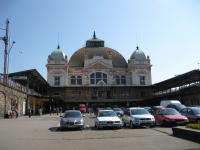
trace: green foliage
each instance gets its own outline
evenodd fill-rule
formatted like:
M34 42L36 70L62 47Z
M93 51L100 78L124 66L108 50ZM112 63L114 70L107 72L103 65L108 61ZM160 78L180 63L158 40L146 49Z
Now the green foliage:
M196 129L200 130L200 124L198 123L194 124L189 124L185 127L189 128Z

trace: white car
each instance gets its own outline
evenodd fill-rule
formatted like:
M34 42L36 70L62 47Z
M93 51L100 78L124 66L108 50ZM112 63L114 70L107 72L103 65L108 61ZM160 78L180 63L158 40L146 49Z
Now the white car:
M95 128L111 127L115 127L122 128L123 124L121 120L113 110L100 110L98 113L98 114L95 120Z
M156 123L155 124L155 119L153 115L152 115L146 110L144 108L132 107L133 108L128 108L124 113L124 117L123 115L122 119L124 123L124 126L128 126L127 125L131 127L132 128L136 126L147 126L154 127Z

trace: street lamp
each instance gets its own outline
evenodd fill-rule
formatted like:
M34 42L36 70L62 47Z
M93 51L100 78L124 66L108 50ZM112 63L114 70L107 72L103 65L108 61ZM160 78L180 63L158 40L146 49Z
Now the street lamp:
M7 62L8 60L7 65L6 72L8 76L9 70L9 60L10 56L9 58L11 50L13 46L13 45L17 42L13 41L11 46L10 47L8 51L8 56L7 56L8 58Z
M1 30L5 30L6 34L5 32L5 36L1 37L0 36L0 40L1 40L3 41L5 46L4 51L4 74L3 72L4 76L3 80L5 84L7 83L8 75L9 58L9 55L12 48L15 43L15 41L13 41L11 46L9 48L9 41L10 43L9 38L9 21L7 18L6 23L6 27L5 29L1 28L0 28Z

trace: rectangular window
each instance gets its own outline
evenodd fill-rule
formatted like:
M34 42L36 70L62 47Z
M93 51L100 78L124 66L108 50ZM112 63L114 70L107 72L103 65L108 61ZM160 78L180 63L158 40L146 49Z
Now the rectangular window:
M100 72L96 72L96 78L102 78L102 73Z
M140 85L145 85L145 76L140 76Z
M121 80L121 84L125 85L126 83L126 82L125 78L122 78Z
M118 78L116 78L116 84L119 85L120 85L120 79Z
M95 84L95 80L93 79L89 80L91 81L91 84Z
M75 79L71 78L71 84L74 85L76 84L76 79L74 78Z
M55 76L54 79L54 85L56 86L60 86L60 76Z
M80 85L82 84L82 79L77 79L77 84Z

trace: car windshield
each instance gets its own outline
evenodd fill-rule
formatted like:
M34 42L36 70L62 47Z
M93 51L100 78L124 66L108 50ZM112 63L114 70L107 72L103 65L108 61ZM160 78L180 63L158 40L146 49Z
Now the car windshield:
M81 117L81 113L79 112L65 112L63 117L66 118L80 118Z
M86 108L86 106L80 106L80 108Z
M140 115L149 114L149 112L147 110L143 109L131 109L131 115Z
M100 111L98 117L113 117L118 115L113 111Z
M163 113L161 114L168 115L179 115L180 114L177 110L173 109L167 109L163 110Z
M113 108L114 111L122 111L122 109L118 108Z
M176 104L177 109L180 110L184 108L186 108L186 106L181 104Z
M192 108L193 111L195 115L198 114L200 114L200 107L198 108Z

